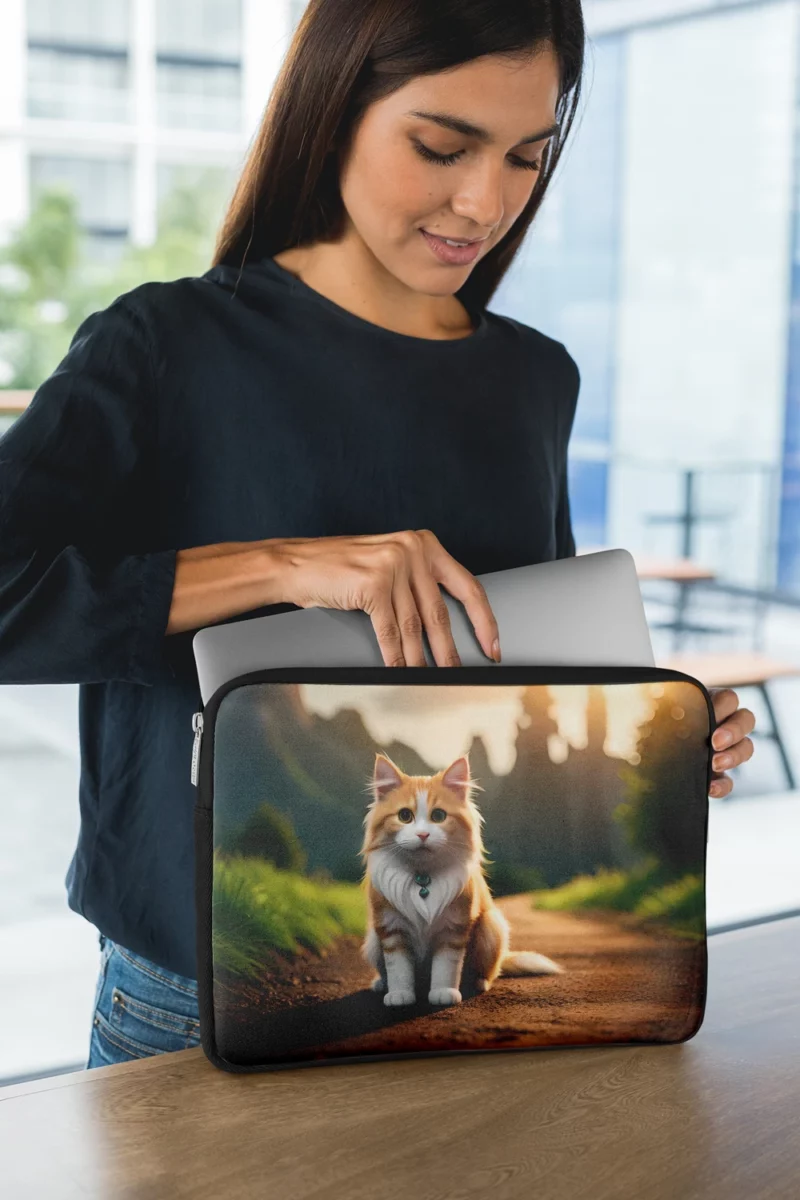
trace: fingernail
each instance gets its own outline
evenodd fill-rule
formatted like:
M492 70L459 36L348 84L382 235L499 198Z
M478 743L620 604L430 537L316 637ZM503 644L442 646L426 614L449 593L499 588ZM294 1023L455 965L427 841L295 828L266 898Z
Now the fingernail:
M714 756L713 763L714 770L723 770L732 764L732 754L722 754Z
M720 731L714 735L714 742L715 748L720 749L728 745L732 740L732 733L728 730Z
M495 638L492 644L492 655L496 662L500 662L501 658L501 654L500 650L499 639Z

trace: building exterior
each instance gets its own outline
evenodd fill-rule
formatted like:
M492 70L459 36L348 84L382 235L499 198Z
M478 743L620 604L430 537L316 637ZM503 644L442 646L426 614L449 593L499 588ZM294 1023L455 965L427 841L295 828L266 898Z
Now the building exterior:
M695 526L689 552L734 582L800 591L800 227L798 220L798 3L787 0L586 0L585 9L590 36L583 119L527 243L524 261L517 263L492 303L566 342L582 371L581 397L571 447L570 478L574 521L579 545L607 542L667 556L682 552L682 526L649 518L679 516L684 505L685 471L693 467L696 515L713 517Z
M72 0L3 0L0 18L0 150L0 237L27 216L37 187L56 181L67 183L76 194L81 221L96 254L110 254L125 239L145 246L155 237L158 202L175 182L190 182L202 173L225 189L232 186L290 36L293 10L284 0Z
M581 398L571 446L570 477L574 527L579 545L616 544L667 555L688 552L736 582L800 590L800 237L797 154L799 0L584 0L590 46L580 118L552 189L521 255L490 305L563 340L582 369ZM175 182L215 178L224 193L231 188L306 0L4 0L0 18L0 235L26 217L37 188L58 179L72 186L95 254L112 255L127 240L146 245L155 237L159 201ZM690 540L680 522L690 468L694 517Z

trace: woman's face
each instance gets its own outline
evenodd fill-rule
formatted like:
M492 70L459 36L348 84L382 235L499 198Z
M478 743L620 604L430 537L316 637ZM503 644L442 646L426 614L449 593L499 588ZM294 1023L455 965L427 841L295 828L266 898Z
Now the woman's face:
M341 195L349 218L346 238L357 237L384 269L411 289L434 295L453 294L463 285L477 261L502 239L526 205L538 176L537 165L553 132L559 92L558 62L549 45L526 63L491 55L435 75L417 77L395 93L369 107L356 130L340 176ZM438 255L423 231L442 237L481 241L466 261L443 261L447 248ZM461 132L417 113L446 115L480 128L485 134ZM445 156L443 163L430 159L428 155Z

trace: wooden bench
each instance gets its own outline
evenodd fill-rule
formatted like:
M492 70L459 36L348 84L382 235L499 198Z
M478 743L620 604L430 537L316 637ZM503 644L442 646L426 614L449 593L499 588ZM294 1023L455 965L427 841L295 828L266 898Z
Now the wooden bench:
M710 689L731 687L735 690L750 687L757 688L762 695L771 725L770 729L762 730L757 727L752 734L772 738L776 742L790 791L795 789L794 775L766 685L775 678L800 675L800 663L792 663L756 652L720 652L716 653L681 653L657 658L658 666L683 671L697 679Z

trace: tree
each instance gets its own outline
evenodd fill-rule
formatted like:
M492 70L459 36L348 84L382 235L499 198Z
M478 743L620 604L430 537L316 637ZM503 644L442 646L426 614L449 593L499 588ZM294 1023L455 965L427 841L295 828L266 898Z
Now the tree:
M619 806L617 818L626 829L632 845L641 853L655 857L668 877L676 878L702 869L705 847L704 830L707 811L705 788L707 754L708 716L705 698L695 685L682 681L667 681L663 686L663 696L655 702L651 720L641 728L638 746L639 764L634 768L623 768L620 773L627 788L626 803Z
M119 296L146 281L165 281L202 274L209 268L216 229L225 201L223 181L217 170L210 169L190 183L172 189L159 208L157 239L149 247L126 244L117 262L100 262L93 258L79 220L75 195L60 186L52 186L39 193L29 218L0 249L0 387L34 390L52 373L64 357L77 327L90 314L106 307Z
M306 864L306 854L297 836L290 818L265 802L253 813L242 831L230 841L229 852L247 857L256 857L272 863L280 869L298 872L304 871Z

